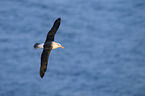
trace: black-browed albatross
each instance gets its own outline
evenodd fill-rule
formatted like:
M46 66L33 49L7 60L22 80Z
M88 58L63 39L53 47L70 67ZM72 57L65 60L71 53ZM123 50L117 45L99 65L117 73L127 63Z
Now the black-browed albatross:
M51 49L55 49L59 47L63 48L64 49L64 47L62 47L60 43L58 43L54 42L54 38L55 34L59 27L60 26L61 18L59 18L54 22L53 26L49 32L48 32L46 40L44 43L35 43L34 48L36 49L43 48L43 51L41 55L41 59L40 74L40 75L42 79L47 69L48 59Z

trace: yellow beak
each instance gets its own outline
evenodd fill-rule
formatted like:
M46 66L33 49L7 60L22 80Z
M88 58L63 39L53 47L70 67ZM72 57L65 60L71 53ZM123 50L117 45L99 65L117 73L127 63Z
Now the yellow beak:
M60 47L64 49L63 45L62 47L61 45Z

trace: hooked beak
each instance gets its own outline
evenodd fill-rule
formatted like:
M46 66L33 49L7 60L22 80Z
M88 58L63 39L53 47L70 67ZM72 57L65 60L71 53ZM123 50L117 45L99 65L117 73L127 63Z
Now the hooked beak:
M60 47L64 49L63 45L62 47L61 45Z

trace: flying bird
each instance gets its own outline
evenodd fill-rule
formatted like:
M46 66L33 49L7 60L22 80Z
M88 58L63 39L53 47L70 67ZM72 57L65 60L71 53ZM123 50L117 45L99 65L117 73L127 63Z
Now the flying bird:
M35 49L43 48L43 51L41 55L41 61L40 72L40 76L42 79L47 69L48 60L50 52L52 49L55 49L60 47L64 49L64 47L59 43L54 42L54 38L55 34L59 27L60 26L61 18L58 18L54 23L52 28L51 29L48 33L46 39L44 43L35 43L34 46Z

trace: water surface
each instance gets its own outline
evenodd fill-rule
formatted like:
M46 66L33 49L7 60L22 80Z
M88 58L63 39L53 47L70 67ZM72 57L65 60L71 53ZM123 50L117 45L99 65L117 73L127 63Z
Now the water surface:
M144 96L145 94L145 30L145 1L143 0L98 0L90 0L86 1L82 0L21 0L1 0L0 3L0 52L0 96ZM60 48L55 50L52 50L50 55L48 69L43 79L41 79L39 75L40 59L42 49L34 50L32 45L37 42L44 42L47 33L52 26L53 22L61 16L62 21L59 29L55 37L56 41L61 43L65 48L64 50Z

